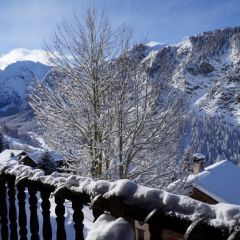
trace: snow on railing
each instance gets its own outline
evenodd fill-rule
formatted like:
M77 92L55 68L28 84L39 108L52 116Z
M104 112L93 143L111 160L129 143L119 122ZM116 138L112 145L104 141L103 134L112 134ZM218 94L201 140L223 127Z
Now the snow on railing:
M40 192L43 223L42 224L42 233L43 239L52 239L52 229L50 219L50 197L54 197L56 206L55 208L57 229L56 238L62 240L67 239L64 220L65 208L64 203L66 199L72 201L73 215L73 220L75 232L75 239L84 239L83 229L84 229L83 223L84 217L82 210L84 205L88 205L92 210L95 220L106 211L115 217L122 217L130 223L134 229L136 220L149 225L150 239L182 239L183 235L185 239L225 239L239 239L240 213L240 206L220 203L215 205L206 204L192 199L186 196L172 194L162 190L145 187L125 179L112 182L101 180L95 181L90 178L55 172L50 175L45 176L43 171L39 169L33 169L27 166L18 164L10 164L0 168L0 211L1 239L27 239L27 236L31 236L31 239L39 239L38 202L37 192ZM180 234L181 238L169 238L163 234L164 230L174 233ZM26 215L26 189L28 190L29 198L29 202L30 216ZM30 221L30 227L27 227L27 217L30 217ZM16 203L16 192L18 202Z

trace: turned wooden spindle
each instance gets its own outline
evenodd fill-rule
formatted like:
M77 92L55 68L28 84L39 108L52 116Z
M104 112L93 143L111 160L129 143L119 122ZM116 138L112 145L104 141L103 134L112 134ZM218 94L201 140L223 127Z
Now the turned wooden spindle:
M26 196L25 191L25 186L21 185L23 184L18 184L17 187L18 192L17 196L18 200L19 212L18 220L19 222L19 236L20 240L26 240L27 238L27 226L26 228L27 222L26 212L25 203Z
M30 217L30 226L31 236L31 240L39 240L39 226L37 212L38 203L38 199L36 195L37 191L33 188L35 187L29 187L28 189L29 195L29 199Z
M17 224L17 215L15 201L15 197L16 193L15 188L15 178L11 177L9 177L8 179L7 177L8 191L8 195L9 207L9 211L10 229L10 239L12 240L16 240L18 239Z
M56 215L57 229L57 240L66 240L66 234L64 222L65 220L64 213L65 215L65 209L64 202L65 202L64 198L63 198L59 196L55 196L55 200L56 206L55 211Z
M52 194L48 191L41 191L41 195L42 201L41 205L42 209L43 221L43 230L42 228L43 234L43 238L44 240L48 240L52 239L52 231L50 217L50 200L49 202L50 194Z
M8 213L6 201L6 181L4 177L2 176L1 175L0 184L0 213L1 221L0 219L1 227L1 239L8 239L9 234L8 229Z
M82 202L76 201L72 201L72 207L74 211L73 213L73 217L75 232L75 240L84 240L83 230L84 226L83 222L84 218L83 211L82 213L83 206L84 205L80 203Z

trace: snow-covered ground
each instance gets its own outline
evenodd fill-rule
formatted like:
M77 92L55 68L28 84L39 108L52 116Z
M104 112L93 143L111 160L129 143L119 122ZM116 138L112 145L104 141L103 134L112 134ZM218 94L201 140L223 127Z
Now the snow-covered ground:
M1 90L5 90L5 95L7 95L7 93L10 97L13 93L20 97L22 101L26 98L27 89L31 83L34 79L38 79L41 80L47 73L50 69L50 67L45 65L38 62L37 63L30 61L18 61L15 63L13 63L7 66L4 70L0 72L0 78Z
M127 221L122 218L115 218L109 214L105 213L100 216L97 220L97 221L93 223L92 228L93 231L90 231L86 239L87 240L134 240L134 234L133 230L131 226Z
M17 149L26 150L26 149L30 151L38 151L40 152L45 150L42 148L37 148L32 146L28 144L23 143L19 140L15 138L11 137L5 135L5 137L4 135L6 141L9 145L9 147L13 149Z

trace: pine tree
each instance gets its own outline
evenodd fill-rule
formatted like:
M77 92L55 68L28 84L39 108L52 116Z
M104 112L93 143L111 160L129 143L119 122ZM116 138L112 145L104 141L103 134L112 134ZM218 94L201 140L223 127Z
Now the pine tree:
M40 157L39 163L38 167L42 169L43 169L46 174L50 174L54 171L56 170L56 164L55 164L53 156L47 151L45 151Z
M0 152L4 151L6 149L6 145L4 136L1 132L0 135Z

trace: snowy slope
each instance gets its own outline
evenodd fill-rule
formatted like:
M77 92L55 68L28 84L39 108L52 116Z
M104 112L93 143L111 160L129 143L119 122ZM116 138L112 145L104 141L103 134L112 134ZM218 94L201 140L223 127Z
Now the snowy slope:
M29 61L22 61L18 62L8 65L4 70L0 72L0 115L8 115L19 111L24 104L26 104L26 97L29 85L31 84L34 79L42 79L47 73L50 69L49 67L38 62L37 63Z
M203 152L211 163L217 159L227 159L240 162L240 128L239 130L240 121L240 27L239 27L211 31L202 33L196 36L189 37L177 45L166 45L158 50L151 49L146 56L146 50L142 46L137 49L137 56L141 56L141 61L147 65L149 74L154 80L163 82L168 86L172 86L180 93L185 94L185 98L189 111L189 120L186 131L186 136L183 141L185 146L190 145L194 152Z
M216 159L229 159L235 161L240 161L240 129L239 131L240 120L240 27L235 27L205 32L196 36L189 37L177 45L168 45L155 42L148 42L133 46L129 51L135 58L147 65L150 76L155 80L160 81L172 86L178 91L185 94L185 98L191 114L190 118L189 129L186 129L186 137L183 141L185 145L193 145L194 152L203 152L212 162ZM51 70L50 72L50 67L41 64L28 61L13 63L0 72L0 125L7 124L22 130L34 132L37 127L36 121L30 108L26 100L27 88L35 78L42 79L47 82L49 86L54 87L54 78L59 76ZM206 119L209 117L213 119Z
M147 62L151 75L155 78L159 80L165 79L179 89L187 94L189 98L189 103L192 108L197 107L212 115L216 114L226 121L235 124L240 124L240 116L239 111L240 103L239 94L240 86L239 82L240 78L240 27L228 28L221 30L217 30L190 37L178 44L173 46L164 46L158 50L156 54L149 53L143 61Z
M159 81L166 80L185 93L189 96L189 103L193 108L197 107L205 111L210 114L218 114L221 118L234 124L240 124L240 114L238 110L240 106L240 97L238 93L240 86L239 82L240 66L240 27L212 31L187 38L182 42L176 45L167 45L152 41L142 44L136 45L129 51L139 59L139 61L147 62L150 74ZM18 106L26 99L27 88L33 79L43 79L51 68L38 62L24 61L19 61L8 66L2 71L0 71L0 113L6 111L11 107ZM44 79L48 80L52 78L51 73Z
M27 138L26 136L28 131L38 131L37 123L32 110L29 105L27 99L28 91L29 87L35 79L43 79L46 74L50 71L50 67L45 65L38 62L24 61L20 61L15 63L8 65L5 69L0 71L0 120L1 132L8 136L13 138L17 138L16 140L10 141L10 145L16 145L20 146L23 143L32 144L34 139L30 136ZM32 141L24 141L28 139ZM32 145L36 146L36 144Z
M8 149L0 153L0 165L3 166L9 164L14 164L18 162L18 155L22 153L24 151L20 150L15 150L11 149L11 150Z

